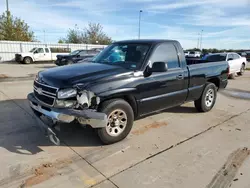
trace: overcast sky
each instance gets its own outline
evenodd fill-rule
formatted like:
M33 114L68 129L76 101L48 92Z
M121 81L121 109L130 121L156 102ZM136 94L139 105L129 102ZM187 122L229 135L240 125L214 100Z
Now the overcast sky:
M43 30L45 30L45 38L46 42L57 42L60 37L65 37L68 29L73 27L77 24L80 29L85 27L89 21L102 24L106 33L115 40L134 39L138 38L138 21L139 9L143 10L141 21L141 38L175 39L180 41L184 48L191 48L197 46L198 33L203 29L203 48L250 48L250 0L181 0L181 1L167 0L74 0L9 0L9 8L13 15L20 17L26 21L34 32L38 40L44 41ZM1 0L0 11L2 12L6 10L5 0Z

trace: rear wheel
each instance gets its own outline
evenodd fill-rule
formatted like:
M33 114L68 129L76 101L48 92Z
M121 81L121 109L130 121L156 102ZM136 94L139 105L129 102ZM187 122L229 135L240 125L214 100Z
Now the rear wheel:
M107 125L103 128L98 129L97 132L99 137L104 144L110 144L123 140L130 132L133 125L134 118L134 114L132 109L130 105L125 101L121 99L115 99L113 100L105 101L101 106L100 111L103 112L107 115L108 120Z
M200 98L194 102L196 109L200 112L206 112L210 111L213 107L215 103L217 95L217 89L215 85L216 84L211 83L207 83L203 92Z
M245 64L242 64L241 67L240 72L236 73L240 76L242 76L244 74L245 70Z
M235 79L235 73L231 73L233 74L230 74L228 78L231 79Z
M29 57L25 57L23 61L24 64L29 64L33 62L32 58Z

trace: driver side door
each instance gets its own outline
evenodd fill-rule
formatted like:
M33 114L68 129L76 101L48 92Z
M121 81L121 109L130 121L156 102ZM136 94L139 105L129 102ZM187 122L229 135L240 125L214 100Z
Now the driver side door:
M142 84L140 84L137 88L140 94L139 107L139 112L141 115L148 114L152 112L164 109L182 104L185 100L187 96L187 86L185 83L185 77L187 77L187 72L181 66L179 58L177 49L174 44L170 43L165 43L158 45L150 58L151 63L158 62L165 62L168 66L168 70L165 72L154 72L148 77L143 78Z
M34 53L34 57L35 61L44 61L45 59L45 54L46 56L44 49L45 48L37 48L37 49Z

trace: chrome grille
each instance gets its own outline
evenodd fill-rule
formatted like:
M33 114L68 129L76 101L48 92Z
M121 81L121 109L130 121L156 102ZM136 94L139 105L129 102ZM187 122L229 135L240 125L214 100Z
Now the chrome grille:
M38 100L48 106L53 106L55 101L58 89L59 88L57 88L43 84L40 83L36 81L34 81L34 94L37 99Z

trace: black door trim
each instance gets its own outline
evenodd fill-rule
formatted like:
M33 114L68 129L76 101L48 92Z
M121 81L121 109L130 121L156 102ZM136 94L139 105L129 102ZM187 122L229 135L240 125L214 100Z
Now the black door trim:
M146 98L141 99L140 102L143 102L152 100L160 98L167 97L180 94L183 93L188 92L188 89L184 89L184 90L177 91L169 93L159 95Z

